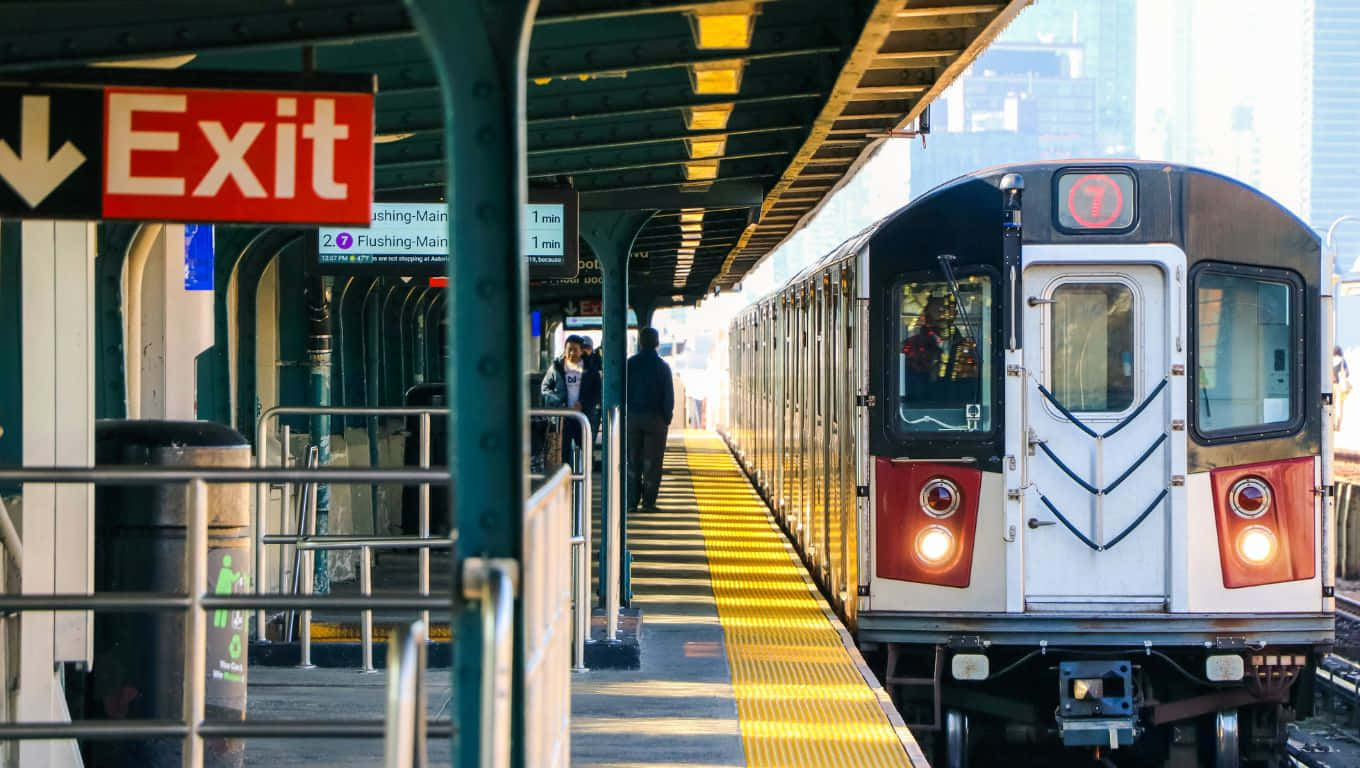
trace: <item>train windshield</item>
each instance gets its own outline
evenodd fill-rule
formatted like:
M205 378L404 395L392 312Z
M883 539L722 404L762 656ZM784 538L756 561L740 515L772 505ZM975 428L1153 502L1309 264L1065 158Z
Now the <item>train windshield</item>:
M1195 277L1196 310L1197 398L1197 427L1202 434L1260 431L1285 428L1296 415L1295 390L1297 314L1290 301L1296 290L1287 279L1272 280L1252 274L1232 274L1224 267L1203 271Z
M899 287L898 357L896 395L899 430L909 432L990 431L992 427L991 362L992 283L986 275L960 275L952 287L948 280L907 281Z

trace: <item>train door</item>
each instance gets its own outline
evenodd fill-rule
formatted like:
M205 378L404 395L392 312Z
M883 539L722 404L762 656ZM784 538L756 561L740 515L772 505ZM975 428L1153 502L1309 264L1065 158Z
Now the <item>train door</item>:
M836 606L842 602L844 565L843 551L844 531L844 513L842 491L842 481L844 469L844 455L841 449L841 435L844 423L841 408L845 395L843 387L843 341L840 332L840 319L843 311L840 287L840 271L838 267L830 272L827 305L826 335L827 339L825 364L828 375L827 442L828 472L827 509L828 535L827 564L827 590Z
M826 293L822 279L818 276L812 287L813 305L810 313L812 321L810 345L813 352L810 359L812 394L811 400L812 432L809 443L811 472L811 503L809 507L811 527L809 534L811 543L809 548L815 577L825 568L825 503L824 492L826 476L824 428L825 422L824 394L825 390L824 364L825 360L825 340L823 330Z
M803 506L804 500L803 485L805 474L803 467L805 430L803 426L804 398L806 387L806 378L804 370L804 361L806 354L804 324L804 306L803 289L799 285L793 294L793 335L792 347L794 358L792 367L793 397L793 426L794 432L791 450L792 488L789 527L794 538L801 541L802 537Z
M1168 276L1183 268L1184 254L1171 245L1027 246L1023 255L1023 346L1027 375L1024 417L1029 441L1024 534L1024 581L1026 610L1164 611L1168 594L1170 444L1184 440L1184 430L1172 432L1173 420L1184 418L1184 405L1172 402L1167 385L1173 364L1180 358L1179 309L1168 295Z

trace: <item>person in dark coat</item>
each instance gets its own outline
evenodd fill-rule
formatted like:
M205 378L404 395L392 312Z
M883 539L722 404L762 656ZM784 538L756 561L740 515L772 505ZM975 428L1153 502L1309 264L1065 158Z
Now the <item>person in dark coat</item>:
M588 336L582 334L583 362L588 372L592 373L602 384L602 362L598 351L593 349L593 340ZM597 401L594 407L587 409L585 412L592 425L592 434L598 436L600 432L602 402Z
M554 361L541 382L540 391L545 408L565 408L583 412L588 416L599 408L602 391L602 384L599 372L586 364L581 336L572 335L567 338L563 354ZM564 459L570 455L570 449L581 447L581 425L573 419L563 419L563 437Z
M626 371L627 391L627 442L629 509L654 512L659 491L667 436L674 409L674 392L670 366L658 355L659 335L655 328L642 328L638 336L640 351L628 359Z

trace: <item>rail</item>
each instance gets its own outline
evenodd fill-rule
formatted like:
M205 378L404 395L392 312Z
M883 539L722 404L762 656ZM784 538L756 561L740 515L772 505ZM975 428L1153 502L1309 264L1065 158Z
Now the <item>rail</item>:
M620 431L622 421L620 408L616 405L609 412L606 433L608 444L608 461L606 470L609 474L606 523L607 529L605 540L609 546L608 556L610 561L605 603L606 625L605 639L610 642L617 641L623 561L620 537L622 508L623 504L622 441Z
M512 697L514 618L514 601L518 578L518 563L512 559L490 558L468 558L464 564L462 579L465 599L481 601L483 661L481 687L481 718L480 739L482 768L508 768L510 761L510 716Z
M384 768L423 768L427 764L424 672L426 665L427 624L417 621L399 631L398 636L388 646L388 670L385 730Z
M337 406L275 406L263 412L257 422L255 440L257 468L266 468L269 462L267 438L270 424L280 416L414 416L419 417L419 468L430 468L431 416L435 414L448 415L448 406L355 407ZM264 591L266 511L268 507L268 484L259 483L256 490L254 567L257 590ZM424 539L430 538L430 504L429 483L421 482L419 486L419 536ZM418 574L420 594L429 595L429 550L421 548ZM288 425L281 425L281 462L285 468L291 460L291 431ZM259 640L267 641L267 618L261 610L256 616L256 635ZM282 492L282 508L286 514L292 494L291 482L286 482ZM422 619L429 627L429 617L427 611L422 613ZM312 503L313 519L317 507ZM309 555L307 568L312 568ZM324 477L315 482L325 482Z
M582 412L570 409L530 409L530 417L553 417L574 419L580 427L582 435L578 466L573 467L571 477L576 496L574 510L572 535L570 540L573 559L572 599L574 612L572 654L572 667L574 671L585 671L585 643L589 633L591 598L590 588L591 518L593 502L592 474L594 465L593 456L594 433L588 417Z
M207 595L207 483L269 482L284 478L296 481L299 474L339 476L353 482L426 482L442 486L450 481L445 473L371 469L300 473L290 470L177 467L33 467L0 469L0 480L71 484L141 485L177 483L185 484L187 519L185 561L188 588L184 594L131 593L0 595L0 611L37 611L184 612L186 623L183 652L183 718L150 720L0 723L0 740L51 739L183 738L182 763L187 768L202 768L204 756L204 737L357 738L384 736L387 721L363 720L336 721L288 720L225 722L205 721L206 651L206 610L263 610L269 608L395 609L426 610L447 606L446 599L426 596L357 598L305 595ZM453 731L450 722L424 725L423 708L419 709L412 732L448 736Z

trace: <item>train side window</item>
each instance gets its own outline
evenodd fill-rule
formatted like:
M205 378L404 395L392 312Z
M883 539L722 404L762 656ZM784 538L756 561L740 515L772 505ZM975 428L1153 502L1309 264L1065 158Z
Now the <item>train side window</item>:
M1058 286L1052 293L1052 320L1050 386L1055 398L1072 412L1121 412L1133 404L1135 395L1135 312L1133 292L1127 284L1110 282L1070 282Z
M1195 320L1195 373L1194 388L1196 432L1207 437L1290 430L1299 415L1298 380L1299 296L1301 288L1296 278L1284 271L1220 266L1198 270L1192 277Z
M987 275L958 275L956 297L945 280L905 281L897 286L897 427L902 432L990 432L992 428L992 369L990 340L992 331L992 281Z

